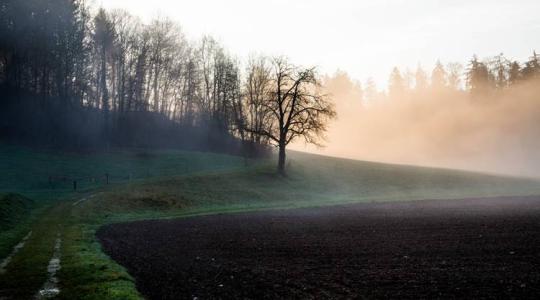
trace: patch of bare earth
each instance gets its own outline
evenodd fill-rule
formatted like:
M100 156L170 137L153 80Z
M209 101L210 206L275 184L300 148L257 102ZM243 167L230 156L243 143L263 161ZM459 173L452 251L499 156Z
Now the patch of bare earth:
M97 232L106 253L126 267L136 279L138 289L150 299L213 299L217 298L230 299L248 298L255 299L295 298L313 299L362 298L537 298L540 293L540 197L508 197L502 198L347 205L343 206L210 216L171 220L135 222L105 226Z

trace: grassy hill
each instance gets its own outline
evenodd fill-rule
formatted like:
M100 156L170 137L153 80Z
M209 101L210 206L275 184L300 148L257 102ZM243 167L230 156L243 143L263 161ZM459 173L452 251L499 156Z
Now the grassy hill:
M28 215L32 209L34 204L32 200L23 196L16 194L0 194L0 232L7 230L14 226L18 223Z
M115 184L143 179L194 173L204 171L240 168L244 166L244 160L240 157L218 154L198 152L188 152L172 150L113 150L109 152L91 153L62 153L51 151L39 150L18 146L0 143L0 165L3 169L0 173L0 193L18 193L26 195L35 200L50 199L54 200L73 193L73 181L77 180L77 191L82 192L105 186L106 179L105 174L109 175L109 184Z
M477 197L505 195L528 195L540 193L540 183L534 180L451 170L375 163L342 159L299 153L291 153L287 177L276 175L274 161L261 162L248 168L142 180L138 182L117 185L114 189L103 190L90 199L79 203L71 209L72 219L77 220L68 232L76 242L71 243L70 257L61 271L62 278L68 287L62 296L67 299L92 291L97 299L113 291L121 296L111 298L119 299L138 298L137 293L133 289L133 280L113 261L102 253L94 235L95 231L103 224L131 220L182 217L205 214L222 213L265 209L331 205L345 203L358 202ZM72 276L77 273L85 276Z
M96 153L65 153L54 151L40 150L14 145L0 143L0 261L10 254L13 248L30 231L34 231L27 244L10 263L9 282L26 282L27 286L21 287L20 291L35 292L36 286L43 283L46 267L59 226L68 232L71 227L78 235L84 227L76 218L69 217L73 202L98 191L113 190L118 186L127 183L134 185L149 178L157 179L174 176L245 168L246 161L240 157L210 153L163 150L157 151L137 149L133 150L127 149ZM92 244L93 236L91 233L88 240L71 240L66 238L66 252L89 241L94 254L104 259L104 255L100 254L99 245ZM90 259L72 261L74 265L93 261ZM116 265L115 273L122 273L122 268ZM73 183L76 179L78 190L73 190ZM109 184L106 184L105 174L109 174ZM69 263L64 266L69 269Z
M5 194L0 193L0 258L2 258L8 254L12 245L18 242L21 236L25 235L28 228L33 210L35 207L35 203L30 199L18 194L9 193Z
M181 217L195 215L264 209L330 205L344 203L358 202L477 197L486 196L540 194L540 183L535 180L452 170L376 163L327 157L295 152L289 153L288 174L285 178L276 174L274 160L245 162L241 157L198 152L121 150L104 153L83 154L47 152L0 144L0 164L5 170L0 175L0 192L17 192L34 200L33 217L20 222L14 219L5 222L18 224L8 231L0 232L0 256L9 253L11 247L30 230L34 231L25 247L13 259L6 274L0 275L0 289L11 289L20 292L21 299L33 293L43 284L56 236L62 236L62 267L58 275L62 292L59 299L140 299L133 280L124 269L103 253L94 233L103 224L128 220ZM65 182L57 179L52 187L47 180L52 175L69 178ZM70 180L79 180L78 190L73 192ZM110 175L110 184L104 184L103 173ZM8 200L18 208L17 201Z
M429 168L377 163L334 158L302 153L290 154L288 177L283 177L276 174L273 162L264 162L252 167L240 170L205 173L187 176L172 176L167 178L149 179L135 183L119 185L114 190L104 191L92 200L84 202L78 210L83 215L97 213L106 218L118 220L124 218L158 217L178 214L229 211L264 208L317 206L356 202L388 201L500 196L507 195L528 195L540 193L540 183L535 180L445 169Z

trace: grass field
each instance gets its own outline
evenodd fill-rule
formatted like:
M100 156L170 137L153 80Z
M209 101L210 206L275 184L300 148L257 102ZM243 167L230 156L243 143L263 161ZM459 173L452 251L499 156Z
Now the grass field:
M35 203L30 199L18 194L8 193L6 194L0 194L0 231L1 235L0 242L0 257L2 258L7 256L13 245L17 243L20 239L29 229L33 218L39 211L36 207Z
M165 150L159 151L148 151L143 149L133 150L115 150L104 153L75 153L71 152L61 153L43 150L37 151L24 147L0 144L0 165L3 169L0 173L0 193L20 193L37 201L56 200L60 197L68 196L73 194L73 181L77 180L77 192L84 192L101 187L105 184L107 173L111 184L133 181L149 178L163 177L207 171L227 170L244 167L244 159L234 156L206 153Z
M130 274L103 253L95 237L95 231L104 224L129 220L179 217L193 215L278 208L306 207L358 202L440 199L508 195L531 195L540 193L540 184L534 180L490 175L460 171L385 164L339 159L291 152L288 177L276 175L273 161L246 162L242 158L219 154L173 151L152 151L128 150L89 154L60 154L44 151L37 151L10 145L0 145L0 164L3 169L0 175L0 192L15 192L32 199L35 207L13 230L12 235L0 233L0 253L9 253L11 247L29 231L34 231L25 247L14 257L5 274L0 274L0 296L15 295L19 298L32 297L46 279L47 264L53 250L55 239L59 233L62 238L62 266L58 275L61 292L58 297L64 299L84 298L91 299L135 299L140 298ZM70 178L66 181L56 180L54 190L48 180L49 176ZM79 180L77 192L72 189L71 180ZM105 173L109 174L110 184L106 185L103 179Z

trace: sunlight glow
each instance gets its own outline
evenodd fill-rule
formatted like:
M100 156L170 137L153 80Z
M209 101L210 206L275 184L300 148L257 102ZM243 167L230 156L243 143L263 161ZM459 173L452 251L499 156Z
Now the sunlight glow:
M168 16L180 23L188 37L196 39L205 34L212 35L222 42L231 52L243 58L252 53L262 53L272 55L286 55L296 62L307 65L318 65L323 72L331 73L338 69L346 71L355 79L363 81L371 75L380 87L384 87L392 66L415 68L418 62L429 69L436 60L466 62L474 52L482 57L503 53L510 58L526 59L534 49L540 49L540 2L536 0L513 1L509 0L456 0L448 1L420 0L408 1L400 0L366 1L342 0L338 1L308 0L287 1L283 0L252 1L248 0L233 0L229 1L209 0L188 1L184 0L102 0L96 4L109 8L125 9L146 21L157 15Z

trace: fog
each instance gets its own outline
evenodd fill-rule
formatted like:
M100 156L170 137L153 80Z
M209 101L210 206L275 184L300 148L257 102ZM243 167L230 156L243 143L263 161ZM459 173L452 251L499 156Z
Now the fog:
M37 145L56 146L82 150L115 147L172 147L184 149L249 154L260 147L266 153L267 146L275 140L285 153L284 142L275 138L258 139L281 125L269 107L276 107L272 99L278 99L279 111L284 117L282 97L273 97L275 79L267 66L250 65L254 60L243 60L209 35L189 42L179 25L167 17L156 16L150 23L141 22L138 17L119 10L92 9L83 2L63 0L42 2L13 1L0 10L1 35L0 56L0 139ZM538 142L540 102L540 57L534 53L530 60L520 64L500 55L481 61L471 60L465 72L455 64L444 67L436 62L433 72L392 71L387 92L376 91L376 79L362 86L342 71L323 79L324 87L335 103L338 118L327 126L325 149L298 143L292 148L329 155L366 160L475 170L525 176L540 176L537 154L540 147ZM368 44L379 55L363 68L376 73L386 70L386 64L405 64L411 61ZM301 127L298 140L313 140L326 126L326 118L287 122ZM328 53L345 45L322 36L322 40L312 38L318 45L299 43L303 55L314 49ZM363 60L370 56L358 55L341 55L332 65L364 64ZM313 62L298 59L285 68L295 72L313 67ZM261 61L276 61L271 48L260 46ZM422 45L405 32L396 31L412 46ZM393 51L403 52L407 48L389 37ZM303 31L290 37L320 35L319 30L307 35L303 27L294 25ZM290 140L285 133L295 132L279 127L280 139ZM516 50L530 47L505 40ZM375 35L384 36L399 25L394 25ZM454 60L452 51L436 52ZM293 49L285 49L283 54L295 57ZM515 37L523 34L520 30L510 27ZM258 85L249 80L261 73ZM326 117L335 115L325 104ZM498 30L488 29L490 41ZM456 41L453 45L467 45L468 41ZM319 108L317 115L303 111L307 116L322 115ZM318 20L316 15L305 14L312 20ZM430 19L432 7L424 12ZM285 31L271 28L282 36ZM214 18L201 18L206 24ZM475 73L471 74L471 64L476 66ZM257 34L270 41L267 34ZM316 11L325 12L326 5ZM318 96L305 99L325 99ZM435 40L429 44L441 45ZM442 39L448 36L439 32Z
M538 156L540 145L538 138L540 134L540 84L535 80L522 81L511 86L475 95L470 90L428 87L424 90L406 88L390 97L380 93L373 95L373 91L363 91L361 86L341 71L326 79L326 88L335 101L338 118L329 125L324 148L320 148L297 143L294 149L334 156L365 160L452 168L524 176L540 177L540 163Z

